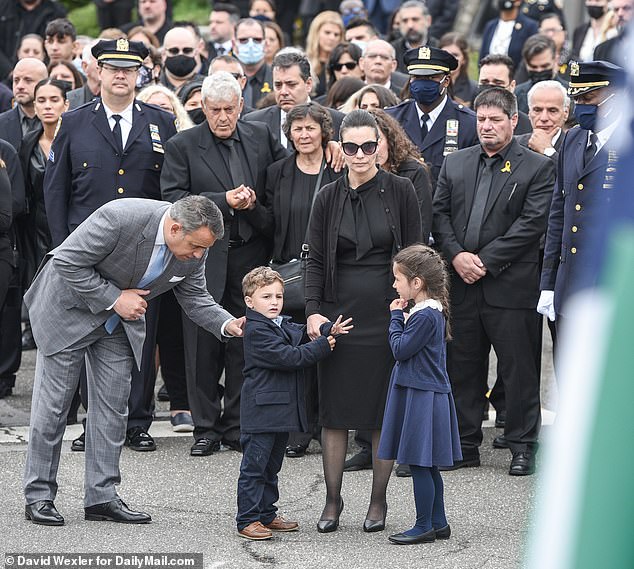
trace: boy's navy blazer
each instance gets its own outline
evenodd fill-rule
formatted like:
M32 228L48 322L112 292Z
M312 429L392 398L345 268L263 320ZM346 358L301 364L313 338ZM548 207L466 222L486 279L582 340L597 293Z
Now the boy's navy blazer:
M322 336L313 341L308 340L305 326L291 322L289 316L284 316L281 326L257 312L247 308L244 336L244 352L245 364L243 372L244 380L241 397L241 432L246 433L273 432L293 432L306 431L308 427L304 399L304 369L310 367L330 354L331 350L326 337L331 327L330 323L322 326Z

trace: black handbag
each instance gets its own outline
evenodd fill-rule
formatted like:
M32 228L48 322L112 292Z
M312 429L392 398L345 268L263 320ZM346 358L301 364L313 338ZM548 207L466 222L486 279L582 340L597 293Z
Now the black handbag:
M280 274L284 282L284 311L293 312L303 311L305 308L305 279L306 267L309 251L309 247L307 243L308 229L307 226L304 242L298 259L293 259L285 263L275 263L271 262L270 266ZM314 191L308 225L310 227L310 217L317 195L320 190L320 186L325 166L325 158L321 166Z

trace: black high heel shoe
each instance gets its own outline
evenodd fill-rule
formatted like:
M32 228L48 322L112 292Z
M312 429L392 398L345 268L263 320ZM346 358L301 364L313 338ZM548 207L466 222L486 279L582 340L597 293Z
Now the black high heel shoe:
M375 532L383 531L385 529L387 510L387 504L384 505L384 511L382 519L376 520L365 519L363 525L363 531L368 533Z
M344 502L342 498L340 500L340 504L336 519L326 519L324 520L320 519L317 524L317 528L319 533L328 533L336 531L339 525L339 518L344 508Z

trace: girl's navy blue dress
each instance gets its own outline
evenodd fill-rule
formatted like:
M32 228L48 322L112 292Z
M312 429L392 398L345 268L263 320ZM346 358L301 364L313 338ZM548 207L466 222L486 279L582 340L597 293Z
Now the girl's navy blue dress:
M389 342L396 361L391 376L378 454L381 459L394 459L400 464L411 464L425 467L453 465L454 461L462 459L456 412L446 367L445 319L439 302L431 298L413 307L406 323L402 310L392 310L389 331Z

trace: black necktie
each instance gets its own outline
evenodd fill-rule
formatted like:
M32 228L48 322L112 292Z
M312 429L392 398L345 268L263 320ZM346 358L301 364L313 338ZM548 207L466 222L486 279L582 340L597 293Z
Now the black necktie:
M227 163L232 183L232 189L236 188L245 182L244 168L234 143L234 139L223 139L222 143L226 149L225 155L227 159ZM232 223L231 237L234 238L238 237L246 242L251 238L253 233L250 225L245 220L241 219L241 212L235 210L234 214L236 223Z
M423 113L421 120L421 141L424 141L428 133L427 121L430 119L429 115L425 113Z
M596 134L592 133L590 135L590 144L586 148L584 154L584 166L588 165L596 153L597 149L597 142L598 138Z
M497 157L484 157L484 166L481 170L480 175L469 218L465 234L464 245L465 249L470 252L476 252L479 245L480 232L484 216L485 207L488 199L493 178L493 166L497 161Z
M120 125L121 116L117 114L113 114L112 117L115 121L115 125L112 130L118 150L119 154L123 154L123 144L122 133Z

